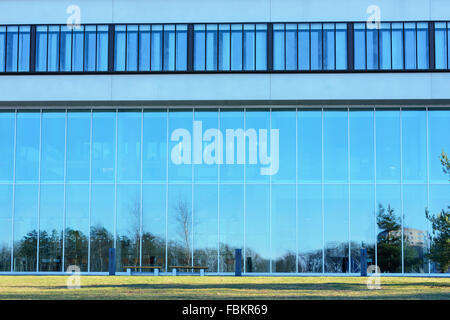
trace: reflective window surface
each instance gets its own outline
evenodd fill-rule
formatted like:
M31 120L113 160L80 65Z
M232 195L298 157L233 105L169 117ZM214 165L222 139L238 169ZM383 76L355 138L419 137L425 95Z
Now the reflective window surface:
M450 27L450 24L445 22L435 22L435 61L436 69L448 69L450 65L449 43L450 36L448 31ZM0 69L1 71L1 66Z
M79 110L9 110L0 113L1 150L0 187L0 271L27 272L60 272L75 265L85 272L108 272L108 248L116 248L117 272L123 272L127 266L159 266L170 273L172 266L206 266L211 273L234 273L234 249L242 249L242 270L247 273L359 273L361 248L367 250L369 264L377 264L383 273L434 273L439 271L439 264L428 258L427 252L434 244L429 237L433 230L425 214L426 210L435 215L448 208L450 177L444 172L439 158L442 152L450 152L449 109L440 107L367 108L355 107L318 108L256 107L238 109L218 107Z

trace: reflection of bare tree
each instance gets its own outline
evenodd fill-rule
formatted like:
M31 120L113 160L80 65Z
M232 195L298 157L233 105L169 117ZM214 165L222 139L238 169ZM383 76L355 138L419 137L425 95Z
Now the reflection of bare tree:
M192 219L191 212L188 205L187 201L182 200L180 196L179 199L176 203L174 207L175 218L177 222L178 226L178 235L181 240L182 246L183 247L185 264L190 266L191 262L191 239Z
M118 268L120 269L124 266L129 265L138 266L139 262L140 238L140 213L141 209L139 197L138 195L135 195L135 200L129 204L127 212L128 214L126 219L128 227L123 234L119 234L117 239L119 243L117 247L118 251L117 256L119 259Z

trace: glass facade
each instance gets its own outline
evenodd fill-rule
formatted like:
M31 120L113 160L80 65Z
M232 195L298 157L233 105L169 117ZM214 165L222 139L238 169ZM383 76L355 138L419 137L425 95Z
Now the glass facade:
M381 22L378 29L364 22L330 23L305 23L237 23L145 24L83 25L71 27L64 25L0 25L0 73L29 72L155 72L239 72L313 72L380 71L449 70L449 22Z
M125 266L161 266L165 272L175 265L208 266L208 273L234 272L234 249L243 248L243 270L247 273L329 273L358 273L360 269L360 249L368 249L369 264L377 264L383 273L434 273L439 267L427 258L431 228L425 216L425 208L434 215L449 206L450 178L442 171L439 154L450 149L450 109L446 108L354 108L218 108L54 110L13 110L0 112L1 152L0 167L0 272L59 272L75 264L85 272L106 272L108 268L108 248L116 247L117 269L123 272Z

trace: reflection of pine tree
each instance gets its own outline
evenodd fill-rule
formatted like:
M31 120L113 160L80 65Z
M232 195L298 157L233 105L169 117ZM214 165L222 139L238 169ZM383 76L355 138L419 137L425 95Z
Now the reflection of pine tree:
M90 261L91 267L91 271L102 272L108 271L109 252L109 248L113 248L113 243L114 237L105 227L99 226L91 226L91 240L91 257Z
M181 262L184 265L191 265L191 237L192 221L191 212L188 206L188 203L180 198L179 199L174 208L175 218L178 224L178 235L180 240L179 243L181 244L183 253L177 260L182 256L184 257Z
M396 273L401 272L401 229L400 218L395 215L393 207L392 209L389 203L386 211L382 204L379 204L379 208L377 218L377 227L383 231L378 234L377 242L378 260L378 265L382 272L391 272Z
M14 253L15 259L15 271L31 271L36 270L37 246L37 230L32 231L27 233L22 240L17 241L14 246L16 248Z
M82 232L78 230L74 230L68 227L65 232L65 256L66 260L65 265L66 268L71 265L75 265L79 266L81 270L87 270L88 243L88 237Z
M11 258L11 247L7 244L5 243L1 245L0 250L0 271L10 271L11 267L10 268Z

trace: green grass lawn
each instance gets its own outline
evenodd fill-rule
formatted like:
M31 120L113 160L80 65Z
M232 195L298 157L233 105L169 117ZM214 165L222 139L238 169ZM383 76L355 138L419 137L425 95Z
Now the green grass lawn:
M369 290L366 284L367 278L353 277L246 277L180 276L174 277L162 276L156 277L134 276L81 276L81 289L67 289L66 283L68 276L0 276L0 300L7 299L445 299L450 300L450 278L419 278L381 277L381 290Z

